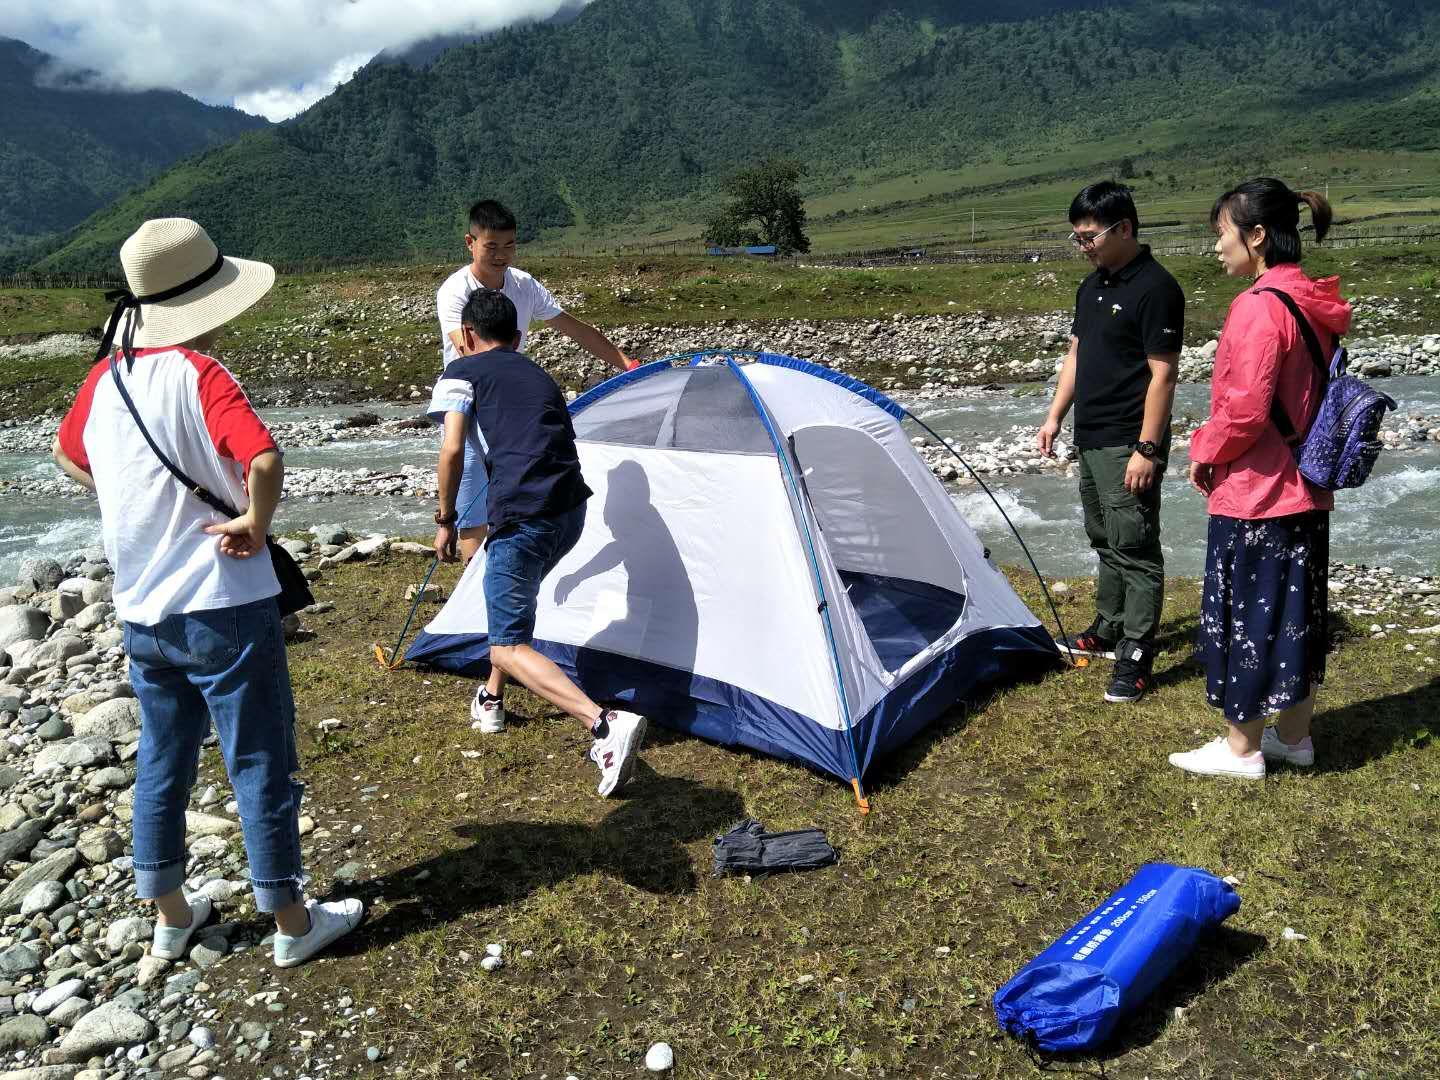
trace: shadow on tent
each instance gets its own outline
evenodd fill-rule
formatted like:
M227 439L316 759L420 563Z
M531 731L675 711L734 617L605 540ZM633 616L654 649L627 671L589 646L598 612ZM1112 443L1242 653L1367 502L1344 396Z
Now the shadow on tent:
M518 902L540 889L554 887L574 877L596 872L660 896L692 893L698 885L697 869L683 844L717 835L745 816L740 795L683 778L657 775L641 762L627 796L597 824L511 820L473 821L454 826L453 833L462 843L449 851L356 884L345 892L371 904L383 897L391 906L337 946L337 956L360 953L391 944L420 929L459 921L471 915Z

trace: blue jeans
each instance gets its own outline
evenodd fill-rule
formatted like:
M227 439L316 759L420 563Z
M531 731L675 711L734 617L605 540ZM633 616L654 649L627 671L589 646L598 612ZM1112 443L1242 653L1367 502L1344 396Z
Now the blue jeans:
M142 724L133 807L134 865L138 897L152 899L181 887L187 860L185 810L196 778L201 745L213 722L238 804L257 908L270 913L303 898L298 815L304 788L291 777L300 768L294 738L294 707L278 607L273 597L241 606L172 615L153 626L126 623L124 633L132 684L140 704Z
M457 528L464 529L484 527L488 519L488 478L483 453L477 443L467 437L465 445L462 477L456 494Z
M544 578L575 545L582 533L586 509L583 503L570 511L553 517L526 519L509 524L491 535L487 544L484 583L489 642L491 646L529 645L533 639L539 589Z

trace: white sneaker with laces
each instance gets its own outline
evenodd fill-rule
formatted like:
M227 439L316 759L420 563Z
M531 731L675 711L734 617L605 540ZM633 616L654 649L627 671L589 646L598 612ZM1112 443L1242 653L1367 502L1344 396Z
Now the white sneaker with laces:
M162 926L158 922L155 926L150 951L152 956L169 960L178 960L184 956L192 936L210 917L212 910L212 902L207 896L197 895L192 897L187 897L191 913L191 921L188 927L180 928Z
M364 909L360 899L350 899L320 903L312 899L305 901L310 920L310 929L305 935L296 937L277 932L274 937L274 962L280 968L290 968L303 963L355 928L360 922Z
M503 703L503 698L485 698L485 684L481 683L472 701L470 712L473 721L472 726L483 734L497 734L505 731L507 718Z
M1266 761L1277 761L1301 768L1311 767L1314 763L1314 749L1311 737L1307 736L1299 743L1293 745L1285 743L1279 736L1275 726L1266 726L1263 732L1261 751Z
M623 711L607 711L605 715L609 728L606 738L594 740L588 755L601 771L601 780L596 792L602 797L609 797L630 780L648 722L644 716Z
M1248 755L1238 756L1231 751L1226 738L1222 735L1194 751L1169 754L1169 762L1180 769L1199 775L1232 777L1263 780L1266 775L1265 757L1258 751Z

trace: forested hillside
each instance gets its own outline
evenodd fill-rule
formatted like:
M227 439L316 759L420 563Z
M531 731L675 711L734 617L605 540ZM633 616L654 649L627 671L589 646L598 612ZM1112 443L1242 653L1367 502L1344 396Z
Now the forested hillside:
M266 121L229 108L215 108L175 92L128 93L77 88L74 77L56 82L46 55L16 40L0 38L0 227L0 251L35 242L72 227L128 189L188 155L267 125Z
M969 0L597 0L569 24L530 26L450 49L426 65L375 63L292 123L255 133L186 161L91 219L43 263L52 268L94 265L146 216L193 214L230 250L281 261L317 256L387 258L453 248L464 204L483 193L514 204L528 239L548 228L621 222L659 201L689 198L699 221L725 172L769 154L791 154L810 165L815 191L856 169L956 167L1018 149L1076 148L1164 122L1166 155L1232 159L1238 172L1276 147L1440 148L1440 9L1420 0L1134 0L1101 4L1069 0L1021 0L1000 5Z

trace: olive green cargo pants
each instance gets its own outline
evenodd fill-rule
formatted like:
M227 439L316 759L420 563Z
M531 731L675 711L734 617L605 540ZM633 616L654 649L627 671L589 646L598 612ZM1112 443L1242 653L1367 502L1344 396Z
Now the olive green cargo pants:
M1168 444L1157 459L1161 466L1150 489L1137 496L1126 490L1123 478L1134 448L1127 446L1080 450L1081 477L1080 488L1086 534L1099 559L1096 599L1099 635L1111 640L1129 639L1149 644L1154 640L1159 624L1164 594L1164 559L1160 541L1161 483Z

